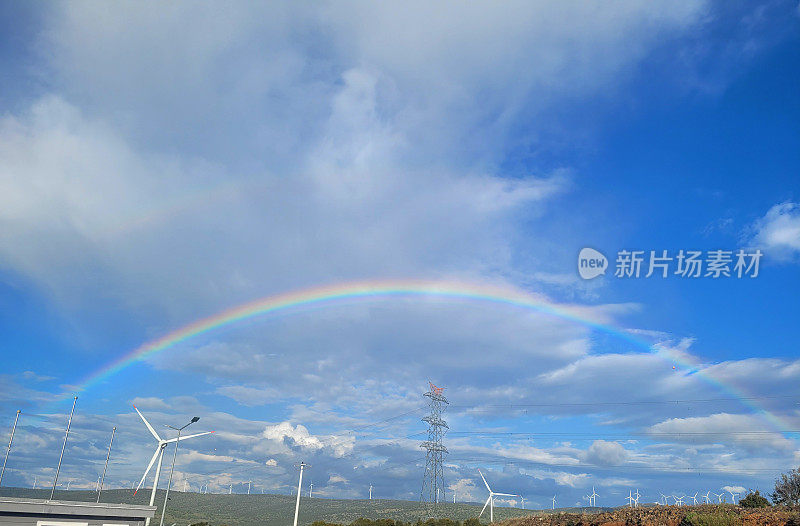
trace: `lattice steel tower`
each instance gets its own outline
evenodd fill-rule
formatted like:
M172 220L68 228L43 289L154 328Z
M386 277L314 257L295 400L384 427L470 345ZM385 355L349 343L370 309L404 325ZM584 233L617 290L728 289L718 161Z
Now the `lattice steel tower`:
M436 516L440 491L444 493L443 466L444 457L448 451L442 442L444 435L449 428L447 424L442 418L442 414L449 402L442 394L443 389L429 382L430 391L423 394L430 399L430 414L421 419L428 424L428 439L421 443L420 447L426 449L426 462L420 500L425 505L426 513L431 517Z

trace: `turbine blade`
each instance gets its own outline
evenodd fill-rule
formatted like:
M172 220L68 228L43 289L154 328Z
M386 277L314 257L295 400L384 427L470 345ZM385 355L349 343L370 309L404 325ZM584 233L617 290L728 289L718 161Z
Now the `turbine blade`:
M161 441L161 439L154 429L147 420L138 409L135 405L133 407L140 417L151 433L156 439L156 440Z
M519 497L520 496L515 494L511 494L499 493L493 492L492 495L495 496L511 496L511 497L515 496Z
M146 477L156 460L161 449L159 444L156 449L154 454L145 471L141 479L134 492L134 496L136 494L144 482Z
M488 506L491 499L491 495L490 495L485 504L478 517L479 518L481 517L487 506Z
M488 484L485 478L480 470L479 469L479 473L481 477L482 478L484 483L489 491L491 492L491 489Z
M214 433L213 431L211 432L206 432L190 435L182 436L180 437L180 441L182 441L191 438L207 435ZM178 437L163 441L166 443L170 443L175 442L179 439L176 438Z

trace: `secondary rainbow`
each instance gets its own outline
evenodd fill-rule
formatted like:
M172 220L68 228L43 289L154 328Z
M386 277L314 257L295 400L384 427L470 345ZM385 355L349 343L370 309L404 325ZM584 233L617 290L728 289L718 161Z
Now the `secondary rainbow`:
M83 391L124 369L154 354L165 351L179 344L229 325L260 316L334 305L356 301L375 301L396 298L434 298L458 301L480 302L536 311L578 324L619 338L656 355L671 364L676 364L739 401L771 424L778 431L787 435L789 429L782 420L758 404L734 386L722 382L708 374L699 364L691 363L681 355L650 344L628 331L592 320L579 313L579 309L554 305L535 295L512 289L490 285L452 281L404 280L381 280L377 281L356 281L290 291L249 302L199 320L172 331L157 339L147 342L85 378L77 387L77 391Z

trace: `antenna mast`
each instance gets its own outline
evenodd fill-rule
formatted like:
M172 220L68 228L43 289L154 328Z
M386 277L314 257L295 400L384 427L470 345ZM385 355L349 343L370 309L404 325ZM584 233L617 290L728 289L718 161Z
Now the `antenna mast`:
M442 394L444 388L438 387L429 382L430 390L422 395L429 398L430 413L421 419L428 424L427 439L421 443L420 447L426 450L426 462L422 485L420 500L424 505L428 517L437 517L438 495L440 490L444 490L443 469L444 456L448 451L442 442L444 435L449 428L447 424L442 418L442 414L449 402Z

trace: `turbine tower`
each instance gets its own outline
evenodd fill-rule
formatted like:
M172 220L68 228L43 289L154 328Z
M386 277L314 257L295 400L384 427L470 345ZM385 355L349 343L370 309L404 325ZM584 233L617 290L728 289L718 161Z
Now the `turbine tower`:
M163 460L163 453L168 444L175 442L206 435L214 432L206 432L190 435L183 436L166 440L161 438L147 420L137 408L133 406L135 410L157 442L156 449L141 479L134 492L134 496L141 487L154 463L158 460L158 464L156 469L155 476L150 498L149 505L153 507ZM150 518L146 518L145 526L149 526Z
M556 495L554 495L552 499L552 509L555 509L556 497Z
M593 485L593 490L591 495L590 496L590 506L595 507L596 507L596 497L601 495L597 494L596 494L594 486Z
M442 394L444 388L436 386L429 381L430 390L423 395L429 398L430 413L421 419L428 424L427 439L421 443L420 447L426 450L426 462L423 479L420 500L424 505L428 517L435 517L437 513L439 490L444 488L443 469L444 457L448 451L442 442L444 435L449 428L447 424L442 418L442 414L449 402Z
M489 486L488 483L480 470L479 471L480 475L489 492L489 496L483 508L478 517L480 520L480 518L488 505L490 508L490 523L494 522L493 518L494 496L507 496L512 497L520 495L493 492Z

